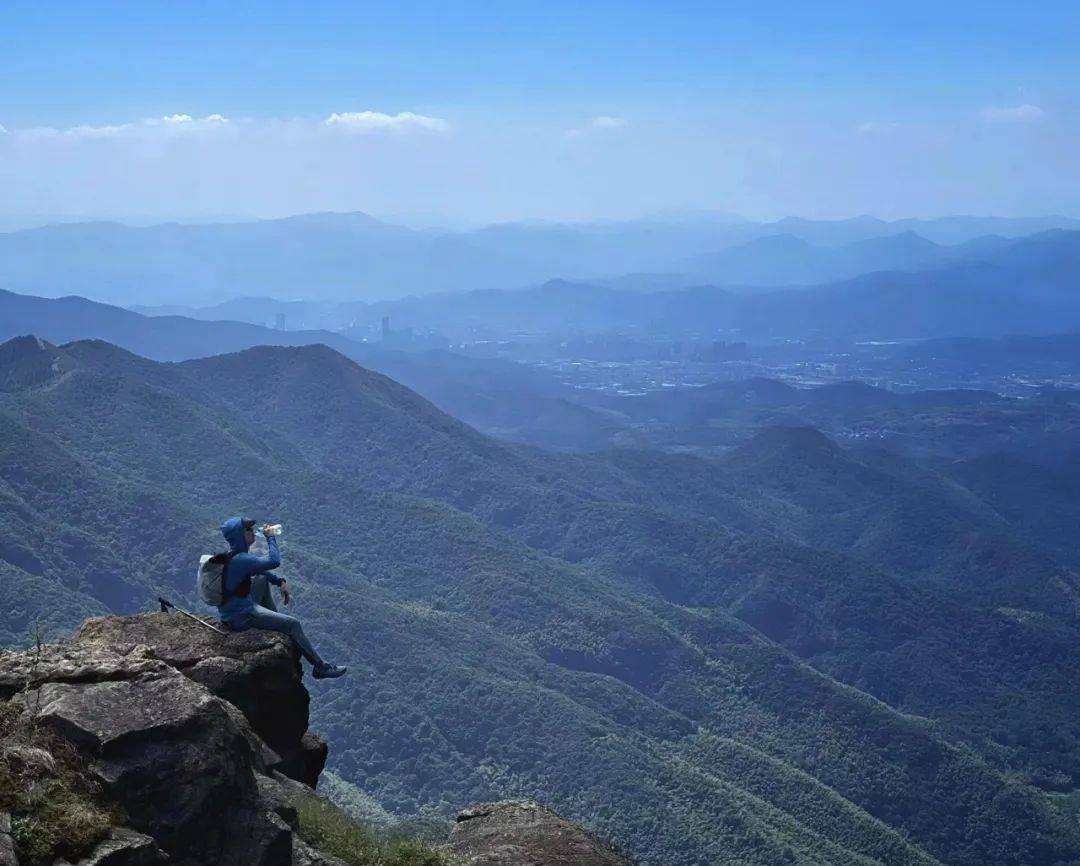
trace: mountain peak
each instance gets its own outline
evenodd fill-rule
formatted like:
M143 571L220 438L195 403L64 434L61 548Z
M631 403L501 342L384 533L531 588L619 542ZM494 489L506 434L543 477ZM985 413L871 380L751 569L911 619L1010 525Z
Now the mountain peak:
M774 466L782 466L785 462L827 459L831 460L842 456L841 448L815 427L808 426L772 426L761 429L747 443L736 450L743 458L767 460Z
M0 344L0 352L4 361L9 362L25 357L32 356L55 350L55 346L33 334L27 334L14 337Z
M317 225L333 225L357 227L363 226L374 227L380 227L392 225L361 211L338 212L334 211L326 211L301 214L282 218L278 220L272 220L268 222L276 222L297 224L302 223Z
M45 382L57 373L57 347L34 335L23 335L8 340L0 345L0 391L18 390Z

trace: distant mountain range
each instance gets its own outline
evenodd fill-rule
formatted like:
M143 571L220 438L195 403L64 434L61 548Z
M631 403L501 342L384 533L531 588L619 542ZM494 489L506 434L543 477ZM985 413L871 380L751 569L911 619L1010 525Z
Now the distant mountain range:
M323 343L346 353L363 350L361 346L338 333L316 330L276 330L240 321L199 321L182 316L148 317L129 310L75 296L51 299L0 290L0 339L33 332L58 343L89 338L107 340L146 357L164 361L180 360L238 350L257 345L305 345Z
M232 297L250 295L311 300L366 301L481 288L507 288L558 278L593 279L642 272L680 273L689 261L704 266L721 250L779 234L810 245L836 246L900 235L896 250L887 243L876 262L873 247L839 258L848 269L861 261L874 270L917 259L910 232L936 244L955 244L988 234L1014 237L1054 228L1080 229L1080 221L1059 217L1016 219L966 217L888 222L868 217L832 222L790 218L770 223L723 220L643 220L592 224L506 223L468 231L415 230L382 222L362 213L309 215L254 222L129 226L116 223L68 223L0 234L0 288L48 296L76 294L123 305L210 305ZM817 279L827 268L822 262L810 268L812 253L788 251L792 269L800 255L807 260L797 282ZM737 282L733 274L707 272L711 280ZM836 262L829 276L847 272Z
M354 332L363 332L382 314L400 325L436 329L452 335L535 333L557 334L608 333L712 336L756 341L775 338L910 339L952 336L995 336L1019 333L1042 334L1080 328L1080 232L1055 230L1015 240L987 243L978 257L928 270L876 272L816 286L747 293L710 285L670 291L636 291L595 284L558 280L518 291L487 290L404 299L350 310L361 323Z
M956 245L937 244L911 231L865 239L837 246L814 244L792 234L770 235L714 253L689 259L675 268L685 274L685 280L736 286L777 286L821 283L842 280L877 271L908 271L925 270L965 261L977 261L1007 247L1011 241L999 235L982 236Z
M910 234L854 242L840 247L813 246L791 235L762 238L705 259L748 281L755 275L792 278L809 274L860 272L876 261L888 261L892 267L808 286L778 288L697 284L684 275L643 274L593 282L554 280L524 289L444 293L375 303L282 302L269 298L237 298L207 307L139 307L145 314L170 314L210 320L228 318L266 324L280 314L288 324L334 328L361 340L376 333L382 316L389 316L393 326L441 333L452 339L498 338L517 333L560 335L617 332L675 336L690 334L752 340L779 338L912 339L954 336L989 337L1020 333L1045 334L1080 327L1080 231L1051 230L1016 239L985 235L956 246L942 246Z
M980 249L977 257L921 271L883 271L810 287L739 293L715 285L668 291L641 291L555 280L529 289L448 293L375 304L320 305L314 302L287 304L256 298L238 299L201 311L202 319L178 315L150 316L76 297L49 299L0 291L0 338L35 332L58 342L90 337L106 339L157 360L176 360L238 350L259 344L294 345L324 343L353 358L377 366L395 356L402 371L418 366L366 339L383 316L390 316L393 326L439 331L455 338L505 337L524 332L551 336L608 333L767 341L775 338L867 340L998 337L1017 334L1042 335L1080 330L1080 231L1053 230L1018 239L978 240L963 246ZM283 330L237 320L278 315L345 320L355 323L339 332L327 329ZM926 250L933 248L901 235L900 243ZM465 363L460 359L446 361L451 370ZM851 246L834 250L846 256ZM409 381L424 391L423 382Z
M394 377L436 403L440 408L491 434L559 447L599 447L607 443L613 425L605 417L571 401L572 390L544 372L515 362L487 359L474 359L444 351L407 353L349 339L344 335L324 330L284 331L238 321L219 320L206 321L177 316L148 317L125 309L76 297L48 299L0 291L0 340L33 333L55 343L89 339L105 340L145 357L160 361L181 361L268 345L279 346L325 345L366 366Z

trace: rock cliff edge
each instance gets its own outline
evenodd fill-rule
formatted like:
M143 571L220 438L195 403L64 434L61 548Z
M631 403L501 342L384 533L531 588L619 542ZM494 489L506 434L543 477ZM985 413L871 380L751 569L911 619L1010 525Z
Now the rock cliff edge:
M327 757L326 742L308 730L309 695L303 684L298 655L287 637L257 630L223 636L176 615L156 614L90 619L65 643L0 654L0 704L8 719L40 731L70 752L81 773L122 820L79 866L128 866L217 864L232 866L337 866L341 861L312 850L298 835L296 803L311 796ZM473 866L531 866L571 864L621 866L627 862L581 829L537 804L512 802L473 807L460 815L445 850ZM0 803L0 866L17 863L12 842L12 818ZM7 745L22 751L3 766L20 768L18 761L54 761L45 749Z

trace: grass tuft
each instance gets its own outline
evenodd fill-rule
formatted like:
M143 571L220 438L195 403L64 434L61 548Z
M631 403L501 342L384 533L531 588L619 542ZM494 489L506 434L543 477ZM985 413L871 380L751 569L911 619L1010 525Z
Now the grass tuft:
M400 830L375 828L355 823L340 809L327 801L312 796L297 804L300 836L311 846L322 852L339 858L350 866L452 866L456 861L424 841L409 837Z
M97 787L87 778L72 747L54 734L36 725L16 699L0 703L0 808L12 814L12 839L21 866L49 866L59 857L75 862L90 852L105 836L120 816L103 804Z

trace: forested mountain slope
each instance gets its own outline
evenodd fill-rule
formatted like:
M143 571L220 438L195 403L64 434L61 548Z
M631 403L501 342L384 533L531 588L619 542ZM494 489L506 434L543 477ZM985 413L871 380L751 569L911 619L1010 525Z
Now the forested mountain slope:
M53 343L95 339L104 340L147 358L162 361L176 361L238 351L256 346L326 345L371 369L386 373L436 403L445 411L483 429L511 439L531 439L566 447L598 446L606 443L612 424L605 415L570 401L571 389L543 371L510 361L470 358L446 351L409 352L389 350L376 343L359 342L327 330L281 330L239 321L204 321L175 315L153 317L81 297L43 298L0 290L0 341L31 333Z
M336 771L391 810L405 813L509 796L537 796L601 830L647 863L1046 864L1080 861L1080 831L1055 799L1027 781L1033 776L1068 789L1077 762L1075 708L1068 695L1078 656L1068 574L1020 537L1009 540L1009 557L1048 564L1021 585L950 564L944 574L887 562L896 546L848 532L820 538L804 486L787 489L791 435L773 433L728 464L628 453L572 458L497 443L451 419L405 388L324 348L266 349L174 365L153 363L96 341L56 347L27 338L5 345L0 390L0 517L5 587L25 587L2 601L4 640L14 643L41 614L52 628L67 627L89 612L145 610L159 591L185 600L197 554L220 547L215 526L237 510L285 523L283 571L297 588L297 610L328 654L352 667L346 680L315 688L315 722L332 743ZM873 491L890 471L798 432L794 457L808 464L806 481L822 472L871 515L904 522L909 513L863 491L849 476ZM963 511L942 538L916 539L923 554L953 550L955 534L1008 525L997 511L932 475L909 482ZM1032 709L996 719L990 731L975 718L1008 698L986 670L1007 659L1021 638L1028 652L1011 660L1012 688ZM866 692L926 714L930 720L906 715ZM1053 744L1039 740L1046 719L1056 728ZM937 680L920 690L922 664ZM772 460L780 482L764 483Z

